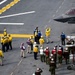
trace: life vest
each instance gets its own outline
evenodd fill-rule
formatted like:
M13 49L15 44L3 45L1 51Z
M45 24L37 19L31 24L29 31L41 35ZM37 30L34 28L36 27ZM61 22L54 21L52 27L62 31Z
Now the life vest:
M62 55L62 50L58 50L58 55Z
M33 52L38 52L38 48L36 46L34 47L33 48Z
M49 50L45 49L47 50L44 51L47 56L49 56L49 52L50 54Z
M52 51L52 54L56 54L56 50L54 48Z
M8 37L8 41L11 42L12 41L12 37L10 37L12 36Z
M3 57L4 55L2 50L0 50L0 57Z
M44 40L45 39L41 38L40 37L39 42L41 45L44 44Z
M50 66L55 67L55 62L51 60L50 62Z
M50 36L51 29L49 28L47 28L45 32L45 34L47 37Z
M31 42L29 38L26 43L29 45L31 45Z

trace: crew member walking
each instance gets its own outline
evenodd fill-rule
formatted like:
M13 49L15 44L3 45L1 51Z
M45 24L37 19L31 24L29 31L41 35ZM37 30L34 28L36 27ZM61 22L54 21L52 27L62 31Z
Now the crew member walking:
M64 55L65 61L67 65L69 62L69 55L68 48L65 48L63 55Z
M39 52L40 50L40 56L41 62L45 62L45 58L43 46L42 48L41 46Z
M21 55L20 53L21 57L25 58L25 54L26 46L25 48L24 43L21 43L20 47L21 51Z
M37 56L38 50L38 46L34 46L33 49L34 55L34 59L37 60Z
M66 34L65 36L64 32L62 32L60 38L61 36L61 44L64 45L65 45Z
M1 37L1 39L2 51L5 52L5 46L4 41L4 37Z
M42 35L41 38L39 40L40 46L38 47L44 47L44 39Z
M8 37L9 49L12 50L12 37L9 33Z
M62 47L59 47L58 54L58 59L59 67L62 63L62 53L63 55L61 48Z
M55 67L56 67L57 55L57 51L55 47L54 48L52 51L52 52L54 59L55 63Z
M55 62L53 58L52 58L50 62L50 69L51 75L55 75Z
M46 59L46 64L49 64L49 56L50 54L49 47L46 47L46 50L44 51Z
M46 42L47 44L51 41L50 40L51 28L46 28L45 34L46 38Z

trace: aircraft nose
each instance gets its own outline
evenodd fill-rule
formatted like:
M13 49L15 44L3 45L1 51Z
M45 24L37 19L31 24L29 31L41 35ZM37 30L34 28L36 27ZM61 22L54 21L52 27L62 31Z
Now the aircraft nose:
M64 23L68 21L69 19L69 18L65 16L63 17L64 16L60 16L56 18L53 20Z
M54 19L54 20L59 22L63 22L63 16L61 16Z

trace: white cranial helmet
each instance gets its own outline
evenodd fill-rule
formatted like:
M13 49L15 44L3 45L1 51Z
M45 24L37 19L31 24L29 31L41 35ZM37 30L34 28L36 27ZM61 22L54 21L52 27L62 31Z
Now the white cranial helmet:
M46 49L49 49L49 47L46 47Z
M53 56L53 54L49 55L52 56Z
M33 43L36 44L36 42Z
M68 50L68 48L65 48L65 50Z
M59 47L59 51L61 48L62 47Z
M39 70L39 68L36 69Z
M54 46L54 51L56 49Z
M44 47L39 47L42 49Z
M53 61L55 59L52 58L51 60Z

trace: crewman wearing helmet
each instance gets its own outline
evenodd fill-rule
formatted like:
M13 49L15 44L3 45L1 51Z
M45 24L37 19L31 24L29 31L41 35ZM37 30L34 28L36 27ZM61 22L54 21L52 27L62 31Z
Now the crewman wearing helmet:
M12 37L9 33L8 35L8 41L10 50L12 50Z
M61 40L61 44L64 45L65 45L65 42L66 36L64 32L62 32L60 36Z
M24 45L24 43L21 43L20 47L21 51L21 55L20 53L21 57L25 58L25 55L26 53L25 54L26 50L25 52L26 48Z
M36 27L34 31L34 41L38 44L39 44L39 40L38 33L38 27Z
M5 48L4 41L4 37L1 37L1 39L2 51L5 52Z
M51 71L51 65L50 65L52 57L54 60L53 54L50 54L49 61L49 71Z
M45 34L46 38L46 43L49 43L50 42L49 38L50 40L51 28L46 28Z
M46 64L49 64L49 56L50 54L49 47L46 47L46 50L44 51L46 59Z
M57 55L57 51L55 46L52 51L52 52L54 59L55 63L55 67L56 67Z
M33 49L34 55L34 59L37 60L37 56L38 50L38 46L34 46Z
M61 48L60 46L57 52L58 56L58 59L59 67L62 63L62 57L63 53L61 49Z
M4 36L4 44L7 52L9 49L9 45L8 38L9 40L8 36Z
M52 58L50 62L50 69L51 75L55 75L55 62L53 58Z
M39 51L40 53L40 58L42 62L45 62L45 58L43 46L42 48L41 46Z
M65 61L67 65L69 62L69 53L68 48L65 48L63 55L64 55Z
M30 43L31 49L31 54L33 50L33 42L34 44L33 36L31 36L30 39L31 45Z

